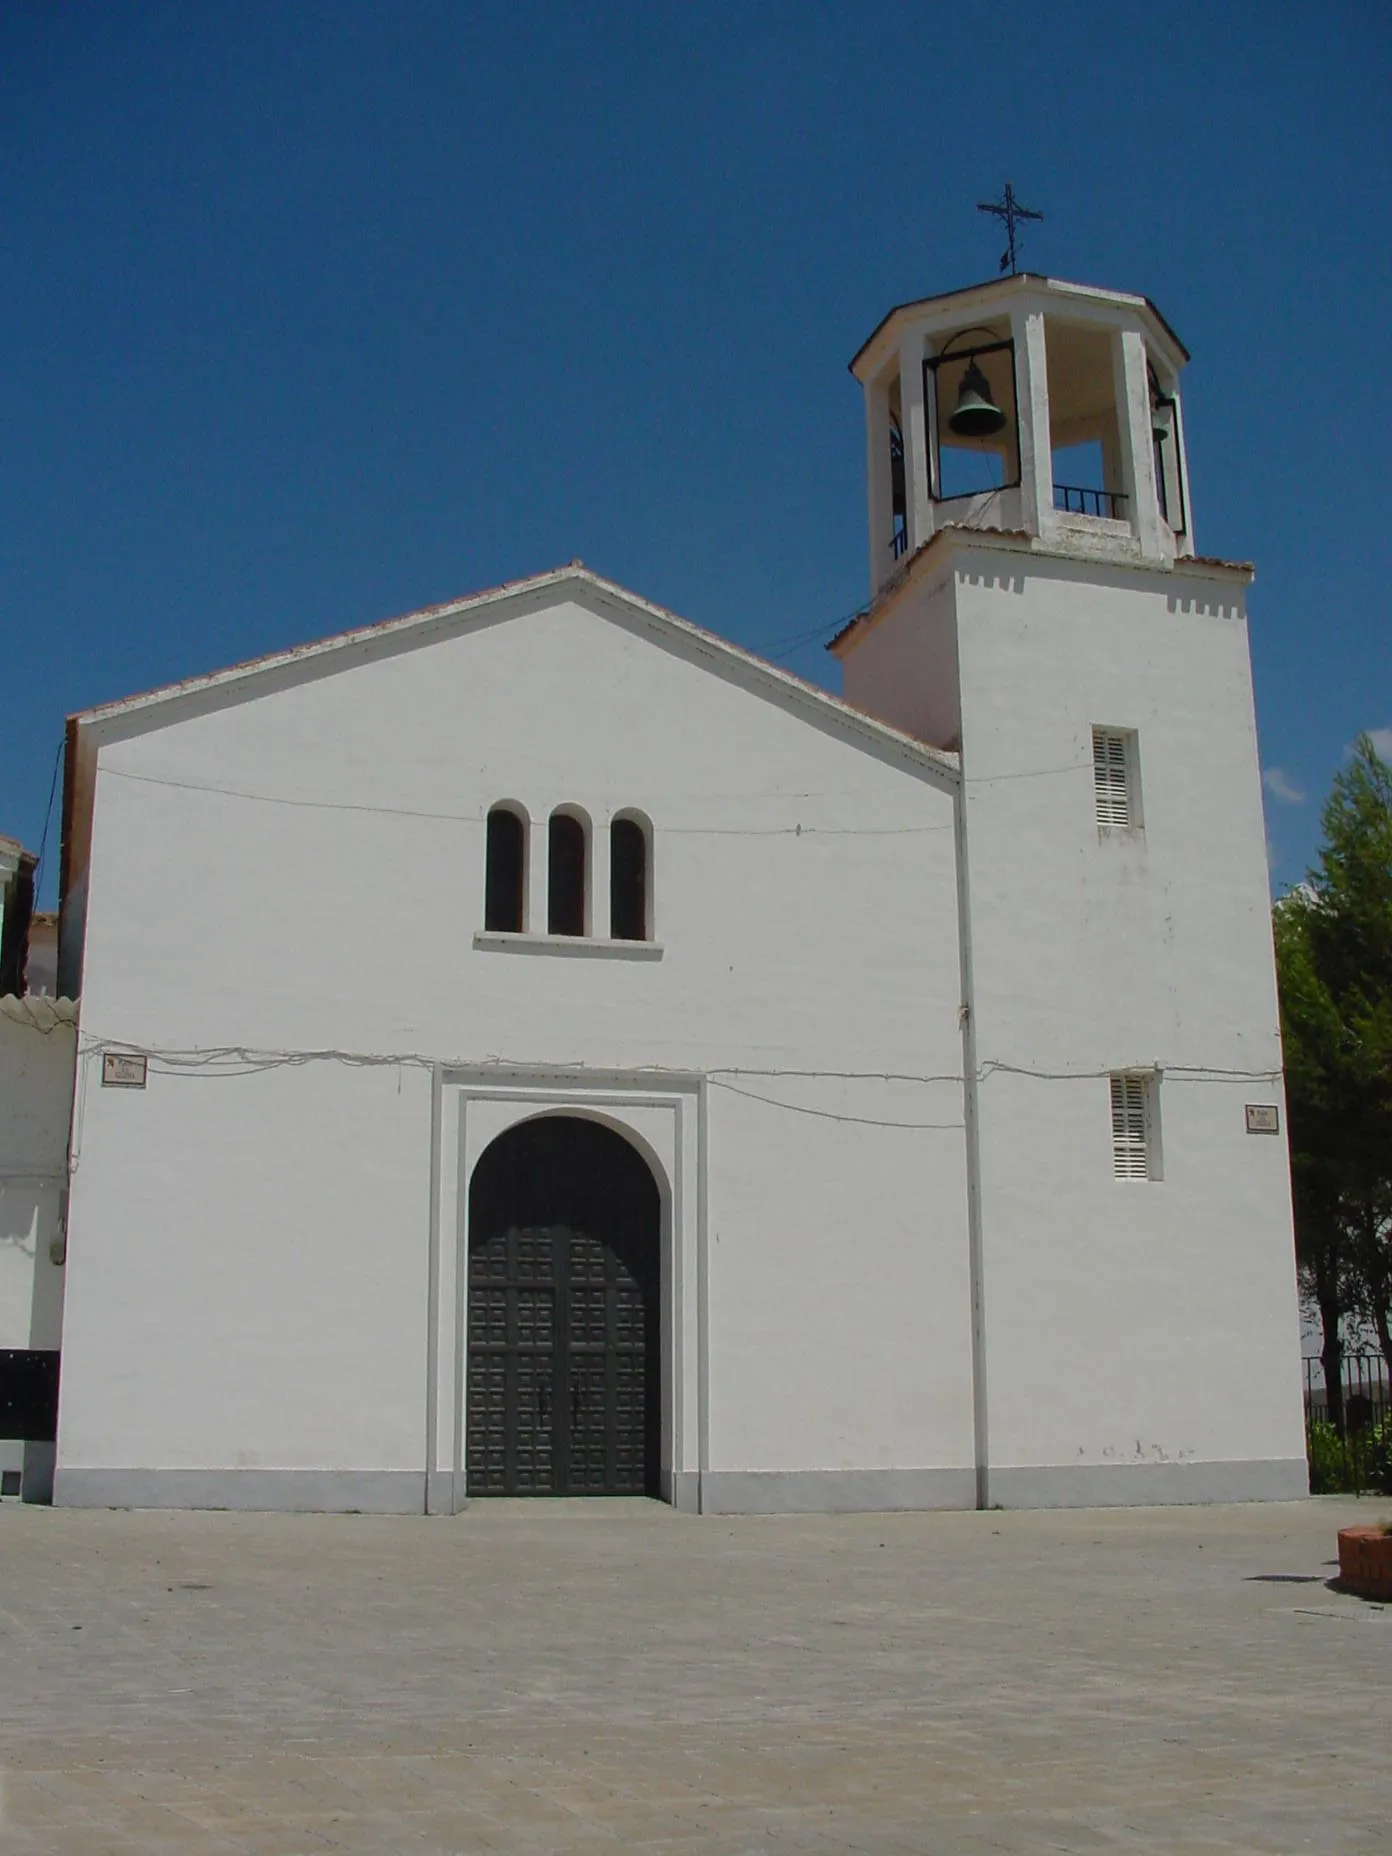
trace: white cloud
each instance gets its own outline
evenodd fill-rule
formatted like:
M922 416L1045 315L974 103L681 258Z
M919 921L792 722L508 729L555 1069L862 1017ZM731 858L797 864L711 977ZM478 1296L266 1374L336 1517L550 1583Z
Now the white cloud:
M1392 727L1370 729L1366 731L1375 750L1383 760L1392 760Z
M1305 794L1279 766L1273 766L1264 770L1263 775L1264 784L1274 799L1283 804L1294 805L1304 804Z

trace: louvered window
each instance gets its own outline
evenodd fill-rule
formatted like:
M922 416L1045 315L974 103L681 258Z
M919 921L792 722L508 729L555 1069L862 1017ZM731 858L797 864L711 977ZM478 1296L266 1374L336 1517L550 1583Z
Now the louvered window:
M1146 1074L1117 1073L1110 1076L1114 1177L1125 1180L1146 1180L1158 1177L1154 1119L1155 1077Z
M1134 760L1134 737L1125 731L1095 727L1093 731L1094 775L1097 824L1100 828L1127 829L1139 823L1135 801Z

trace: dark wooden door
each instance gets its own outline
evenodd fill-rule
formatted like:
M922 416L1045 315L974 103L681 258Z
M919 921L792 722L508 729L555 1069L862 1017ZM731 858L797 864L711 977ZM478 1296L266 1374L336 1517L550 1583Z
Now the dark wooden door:
M469 1494L656 1494L659 1443L658 1267L660 1203L651 1173L636 1151L611 1130L579 1118L551 1117L523 1124L498 1139L479 1161L470 1190L466 1457Z

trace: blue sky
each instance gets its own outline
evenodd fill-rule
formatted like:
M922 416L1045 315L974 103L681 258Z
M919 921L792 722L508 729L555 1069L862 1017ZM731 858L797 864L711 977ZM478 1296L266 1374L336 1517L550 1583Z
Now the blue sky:
M197 6L11 0L0 13L0 345L6 358L0 397L0 829L37 846L66 712L576 558L755 650L833 625L866 597L861 398L844 364L890 304L991 276L1001 240L973 206L1009 179L1047 218L1025 247L1031 269L1152 295L1193 351L1184 398L1200 550L1258 562L1251 631L1276 883L1296 879L1315 850L1318 804L1353 735L1367 727L1392 751L1392 342L1391 16L1384 5L939 5L447 5L438 0L200 0ZM815 638L781 656L793 670L834 686L834 667ZM56 808L43 891L53 896Z

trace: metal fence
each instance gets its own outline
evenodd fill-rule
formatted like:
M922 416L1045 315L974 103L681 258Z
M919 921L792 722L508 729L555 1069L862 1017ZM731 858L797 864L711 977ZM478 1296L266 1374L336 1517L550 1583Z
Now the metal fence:
M1329 1421L1329 1401L1319 1360L1305 1359L1305 1397L1307 1448L1312 1494L1392 1494L1392 1389L1383 1359L1379 1353L1352 1352L1344 1357L1342 1376L1344 1426L1340 1433Z
M1392 1387L1389 1383L1386 1364L1379 1352L1351 1352L1344 1355L1342 1379L1345 1416L1351 1427L1362 1428L1380 1423L1392 1413ZM1326 1420L1329 1414L1327 1389L1324 1384L1322 1366L1318 1358L1306 1357L1303 1362L1305 1377L1305 1405L1307 1420Z
M1122 493L1054 482L1053 487L1054 507L1059 511L1117 520L1126 520L1128 497Z

